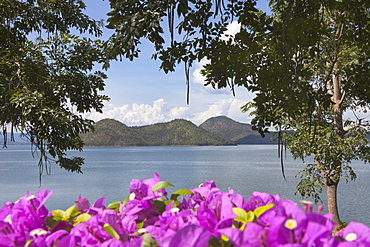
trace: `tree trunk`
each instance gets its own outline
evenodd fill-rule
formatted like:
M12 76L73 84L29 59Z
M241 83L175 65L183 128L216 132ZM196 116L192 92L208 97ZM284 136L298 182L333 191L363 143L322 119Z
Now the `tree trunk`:
M337 189L342 168L342 160L341 155L337 155L337 160L333 163L331 168L333 171L333 173L329 175L331 176L326 178L327 189L328 209L329 213L333 214L333 221L337 224L337 228L340 221L337 204ZM342 103L346 92L342 91L342 87L341 83L342 77L339 75L335 74L335 70L337 69L338 64L336 63L334 67L334 73L332 80L333 86L333 94L332 99L333 103L333 109L335 125L335 129L337 134L340 139L344 139L345 131L343 125L343 114Z
M327 202L328 212L333 215L333 219L332 220L337 224L336 228L339 226L340 220L338 208L337 197L337 191L339 180L337 180L332 177L328 174L328 171L323 169L321 165L320 161L319 161L315 159L316 164L321 174L324 179L326 185L327 195Z
M337 182L330 181L332 182L328 184L327 185L327 192L328 208L328 212L333 215L333 220L337 225L340 223L340 219L337 204L337 189L339 181Z

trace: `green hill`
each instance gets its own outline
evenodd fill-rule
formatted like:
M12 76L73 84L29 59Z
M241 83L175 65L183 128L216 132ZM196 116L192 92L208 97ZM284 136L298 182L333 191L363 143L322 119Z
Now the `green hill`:
M95 125L95 132L87 133L81 136L86 146L168 146L187 145L191 146L206 145L235 145L236 143L221 137L213 133L207 131L186 120L177 119L169 122L137 127L130 127L116 120L110 119L105 119L98 121Z
M252 130L251 125L243 123L237 122L225 116L219 116L217 117L213 117L207 120L198 127L200 127L208 131L216 134L224 138L234 141L238 144L270 144L275 143L270 140L272 136L271 134L267 134L263 139L257 131Z
M116 120L110 119L105 119L98 121L95 125L95 131L93 132L82 134L81 137L84 142L86 146L131 146L142 145L145 143L143 138L136 132L136 130Z

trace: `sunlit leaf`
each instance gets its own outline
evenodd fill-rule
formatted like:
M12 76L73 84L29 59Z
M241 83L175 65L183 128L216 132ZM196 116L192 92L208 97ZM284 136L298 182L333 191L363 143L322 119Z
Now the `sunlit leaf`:
M91 217L91 215L86 213L84 213L80 215L74 220L74 224L73 224L74 226L82 222L87 222Z
M109 233L112 238L120 239L120 237L118 233L107 223L105 223L103 227L106 232Z
M63 219L65 216L65 211L61 210L55 210L51 211L51 212L53 216L53 219L57 221L63 220Z
M234 214L238 217L234 219L237 221L241 221L240 222L244 223L248 222L248 217L247 213L244 209L235 207L232 209L234 213Z
M173 200L177 200L177 199L179 196L190 195L194 193L189 190L185 189L180 189L172 193L171 198Z
M75 205L74 205L72 206L66 210L64 215L63 220L67 220L75 217L81 213L76 209Z
M174 184L173 186L172 184L165 181L161 181L157 183L152 187L152 191L155 192L157 192L162 189L172 186L173 188Z
M111 203L107 206L107 209L111 209L116 211L118 212L121 202L120 201L116 201Z
M273 207L275 205L273 204L269 204L267 205L261 206L257 208L254 210L254 214L255 214L257 218L262 214Z

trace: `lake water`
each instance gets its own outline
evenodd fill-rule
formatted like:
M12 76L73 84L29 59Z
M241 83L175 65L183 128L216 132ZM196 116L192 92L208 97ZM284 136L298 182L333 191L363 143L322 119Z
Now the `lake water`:
M280 163L275 145L245 145L210 147L206 146L198 147L87 147L81 153L76 151L70 152L71 155L84 157L83 174L70 173L60 168L56 165L52 165L52 175L44 175L40 187L38 173L37 158L32 157L29 145L9 145L7 149L0 149L0 203L8 201L15 201L24 195L27 190L33 193L41 189L53 190L53 194L46 203L49 210L60 209L66 209L73 204L80 194L89 199L91 203L101 197L107 197L106 204L114 201L121 200L128 195L128 190L131 179L146 179L152 177L154 172L158 173L162 180L172 183L176 187L168 189L170 193L180 188L191 189L208 180L213 180L220 189L227 191L228 187L248 198L253 191L260 191L272 194L280 193L281 198L294 200L299 203L300 197L294 195L296 184L300 180L294 176L305 166L301 162L293 160L288 153L285 162L286 183L282 176ZM339 187L339 208L342 221L356 221L364 223L370 226L370 214L368 209L370 201L370 170L368 165L357 162L353 165L358 177L356 181L347 183L343 180ZM327 205L324 199L323 206Z

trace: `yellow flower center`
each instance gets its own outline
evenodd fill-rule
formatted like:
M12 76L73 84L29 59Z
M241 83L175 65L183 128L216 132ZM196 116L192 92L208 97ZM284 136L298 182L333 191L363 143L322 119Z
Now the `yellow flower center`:
M296 228L297 227L297 223L296 220L292 219L288 219L285 223L284 226L289 229L292 230Z
M354 233L350 233L346 235L345 240L349 241L353 241L357 239L357 235Z

